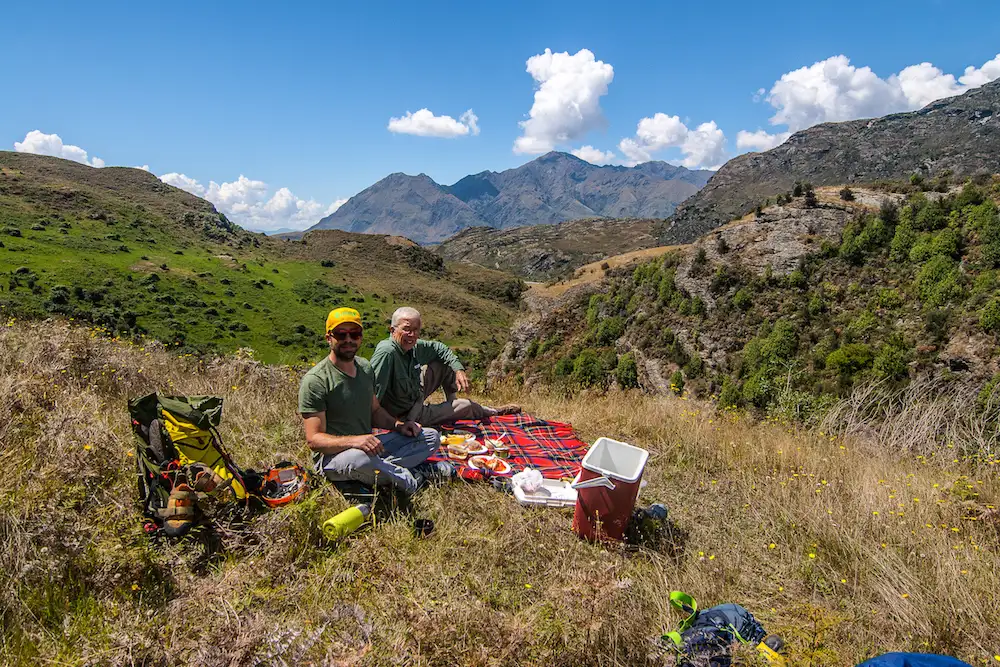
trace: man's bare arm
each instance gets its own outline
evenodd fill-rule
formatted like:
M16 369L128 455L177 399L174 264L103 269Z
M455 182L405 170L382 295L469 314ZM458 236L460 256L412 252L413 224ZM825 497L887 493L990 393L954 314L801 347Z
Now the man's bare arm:
M372 408L372 421L373 425L379 428L383 428L398 431L404 435L415 436L421 432L421 425L415 422L399 420L394 417L383 408L380 404L377 397L373 395Z
M379 453L382 449L381 443L373 434L365 434L342 436L331 435L326 433L326 419L325 412L303 413L303 418L307 444L311 450L323 454L337 454L348 449L356 448L369 453Z

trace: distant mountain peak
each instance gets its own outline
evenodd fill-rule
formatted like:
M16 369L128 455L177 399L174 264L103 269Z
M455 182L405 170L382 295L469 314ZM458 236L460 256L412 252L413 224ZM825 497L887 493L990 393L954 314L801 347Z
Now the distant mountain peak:
M568 153L551 151L519 167L501 172L484 171L466 176L449 186L440 185L424 173L412 176L396 172L389 175L350 199L334 213L326 217L311 229L340 229L346 231L401 235L422 243L439 242L464 229L477 226L503 229L527 225L550 224L583 218L602 217L616 218L629 217L664 218L671 214L678 203L697 191L708 179L710 172L693 171L663 163L649 163L635 167L594 165Z

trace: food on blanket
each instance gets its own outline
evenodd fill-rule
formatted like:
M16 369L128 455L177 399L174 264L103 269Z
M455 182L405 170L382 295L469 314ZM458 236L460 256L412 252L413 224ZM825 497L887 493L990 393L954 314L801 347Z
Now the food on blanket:
M462 460L468 458L469 448L465 443L464 438L462 441L453 443L449 442L447 447L448 455L450 458Z
M455 432L448 433L442 436L442 442L449 445L456 444L466 444L471 445L475 440L475 435L465 431L453 431Z
M511 471L512 467L508 462L493 456L474 456L469 459L470 466L480 469L487 469L495 473L504 474Z
M486 439L485 442L486 446L493 450L495 456L500 458L505 459L509 456L510 448L504 441L496 439Z

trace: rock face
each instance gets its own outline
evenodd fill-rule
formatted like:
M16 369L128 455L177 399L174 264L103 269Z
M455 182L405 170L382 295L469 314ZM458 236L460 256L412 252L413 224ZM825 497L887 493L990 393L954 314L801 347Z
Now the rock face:
M540 225L501 230L487 227L477 227L464 230L440 245L436 251L446 259L466 262L510 272L530 280L542 281L556 278L566 274L578 267L605 257L655 246L657 241L653 233L654 221L650 219L625 220L590 218L551 225Z
M673 212L677 204L698 191L713 173L706 171L694 171L660 162L647 163L632 168L617 166L597 166L565 153L551 152L520 167L499 173L487 171L465 177L449 187L440 185L425 175L413 176L393 174L353 197L334 213L322 220L311 229L338 229L357 232L403 235L422 243L439 242L466 228L480 226L501 229L530 225L552 224L575 219L598 217L621 218L626 217L665 218Z
M906 178L915 173L930 177L950 169L956 176L967 176L982 172L992 173L1000 171L1000 80L958 96L934 102L916 112L895 114L875 119L823 124L795 133L783 144L767 152L744 154L729 161L713 176L705 187L680 207L659 235L661 244L688 243L717 227L752 210L766 198L791 190L795 181L807 181L817 186Z

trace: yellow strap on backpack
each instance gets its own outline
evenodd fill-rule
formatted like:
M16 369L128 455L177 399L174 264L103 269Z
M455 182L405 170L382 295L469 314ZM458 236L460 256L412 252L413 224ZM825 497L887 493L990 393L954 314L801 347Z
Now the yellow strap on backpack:
M178 418L165 409L162 409L163 425L172 443L177 450L181 466L193 463L202 463L210 468L229 485L237 499L242 500L247 498L246 489L227 467L223 455L215 445L212 433L195 425L188 421Z

